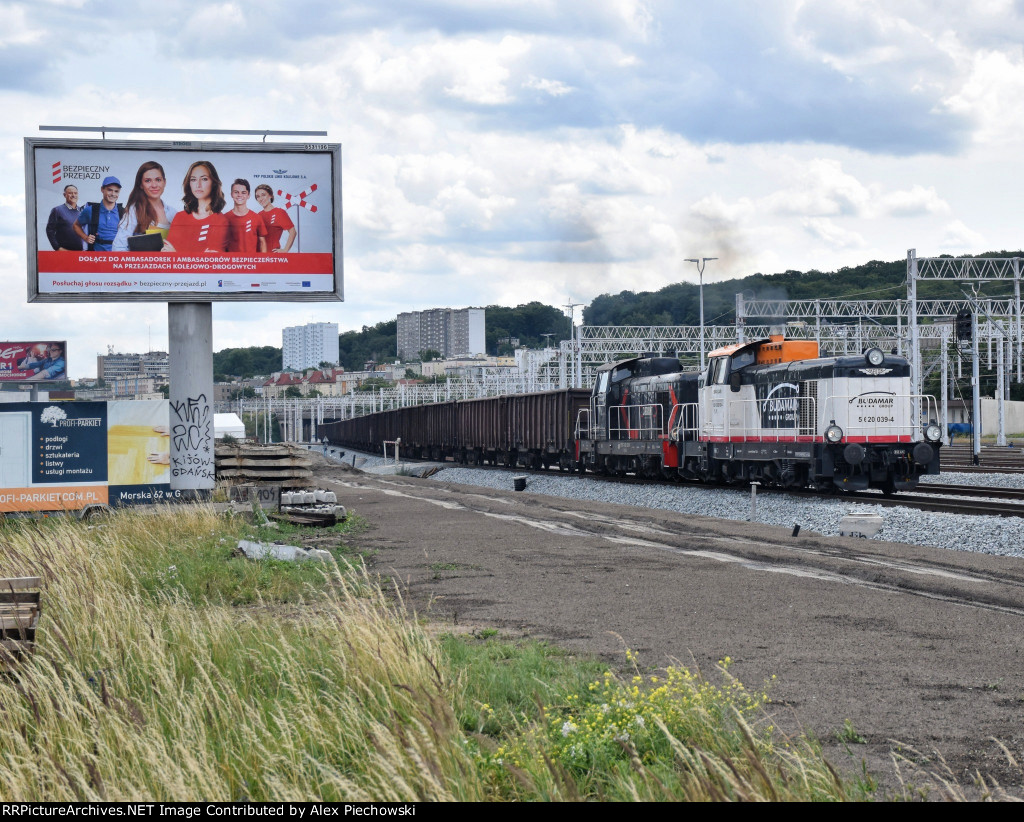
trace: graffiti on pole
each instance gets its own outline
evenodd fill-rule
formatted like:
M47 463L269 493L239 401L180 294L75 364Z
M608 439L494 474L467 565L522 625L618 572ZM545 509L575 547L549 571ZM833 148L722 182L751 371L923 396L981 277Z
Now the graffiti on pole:
M197 477L211 480L215 478L212 423L213 419L210 403L205 394L200 394L197 398L189 397L184 401L170 403L172 417L171 434L172 443L171 464L172 477Z

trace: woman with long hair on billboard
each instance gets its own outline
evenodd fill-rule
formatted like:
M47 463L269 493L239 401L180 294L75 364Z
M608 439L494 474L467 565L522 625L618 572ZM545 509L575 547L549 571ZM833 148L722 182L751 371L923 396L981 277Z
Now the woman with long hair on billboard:
M273 206L274 198L273 191L269 185L265 184L256 185L255 198L263 209L262 216L268 232L267 241L267 253L284 253L289 251L296 237L296 229L285 210L278 207ZM287 241L282 244L281 237L287 230Z
M183 197L184 209L176 214L171 223L167 239L163 246L164 251L188 254L211 253L221 253L227 251L229 223L226 216L221 213L226 203L221 181L213 164L208 161L195 161L189 168L183 180Z
M166 239L171 222L178 210L162 200L166 184L166 176L161 164L154 161L147 161L140 166L137 172L134 185L129 195L124 215L119 224L117 234L112 244L112 251L147 250L159 250ZM129 236L160 235L159 240L151 240L155 245L130 243Z

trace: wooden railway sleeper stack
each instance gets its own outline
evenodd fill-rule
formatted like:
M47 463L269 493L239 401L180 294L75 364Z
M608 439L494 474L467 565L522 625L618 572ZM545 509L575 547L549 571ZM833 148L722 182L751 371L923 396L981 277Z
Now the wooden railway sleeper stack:
M41 579L37 577L21 577L19 578L0 578L0 671L10 670L24 657L35 651L36 633L41 612L41 594L40 590Z

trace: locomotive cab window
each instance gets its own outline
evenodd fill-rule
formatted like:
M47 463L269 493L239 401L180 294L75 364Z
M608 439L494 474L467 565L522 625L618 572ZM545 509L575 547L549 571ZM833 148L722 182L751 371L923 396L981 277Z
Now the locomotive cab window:
M729 368L729 357L719 357L714 360L714 368L711 382L716 385L724 385L728 382Z
M756 360L756 353L752 350L747 350L736 354L731 360L731 371L734 372L753 364Z

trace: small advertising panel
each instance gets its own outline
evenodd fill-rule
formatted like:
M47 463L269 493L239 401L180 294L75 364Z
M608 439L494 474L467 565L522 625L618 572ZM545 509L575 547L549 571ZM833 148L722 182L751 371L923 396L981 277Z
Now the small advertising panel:
M341 145L82 140L26 138L29 302L136 300L187 302L258 300L293 301L342 300Z
M29 342L0 342L0 382L21 382L25 381L44 382L67 380L66 361L66 342L49 340Z
M0 405L0 512L18 512L78 510L92 504L129 505L171 500L177 495L170 488L169 401L137 401L50 403L9 403Z

